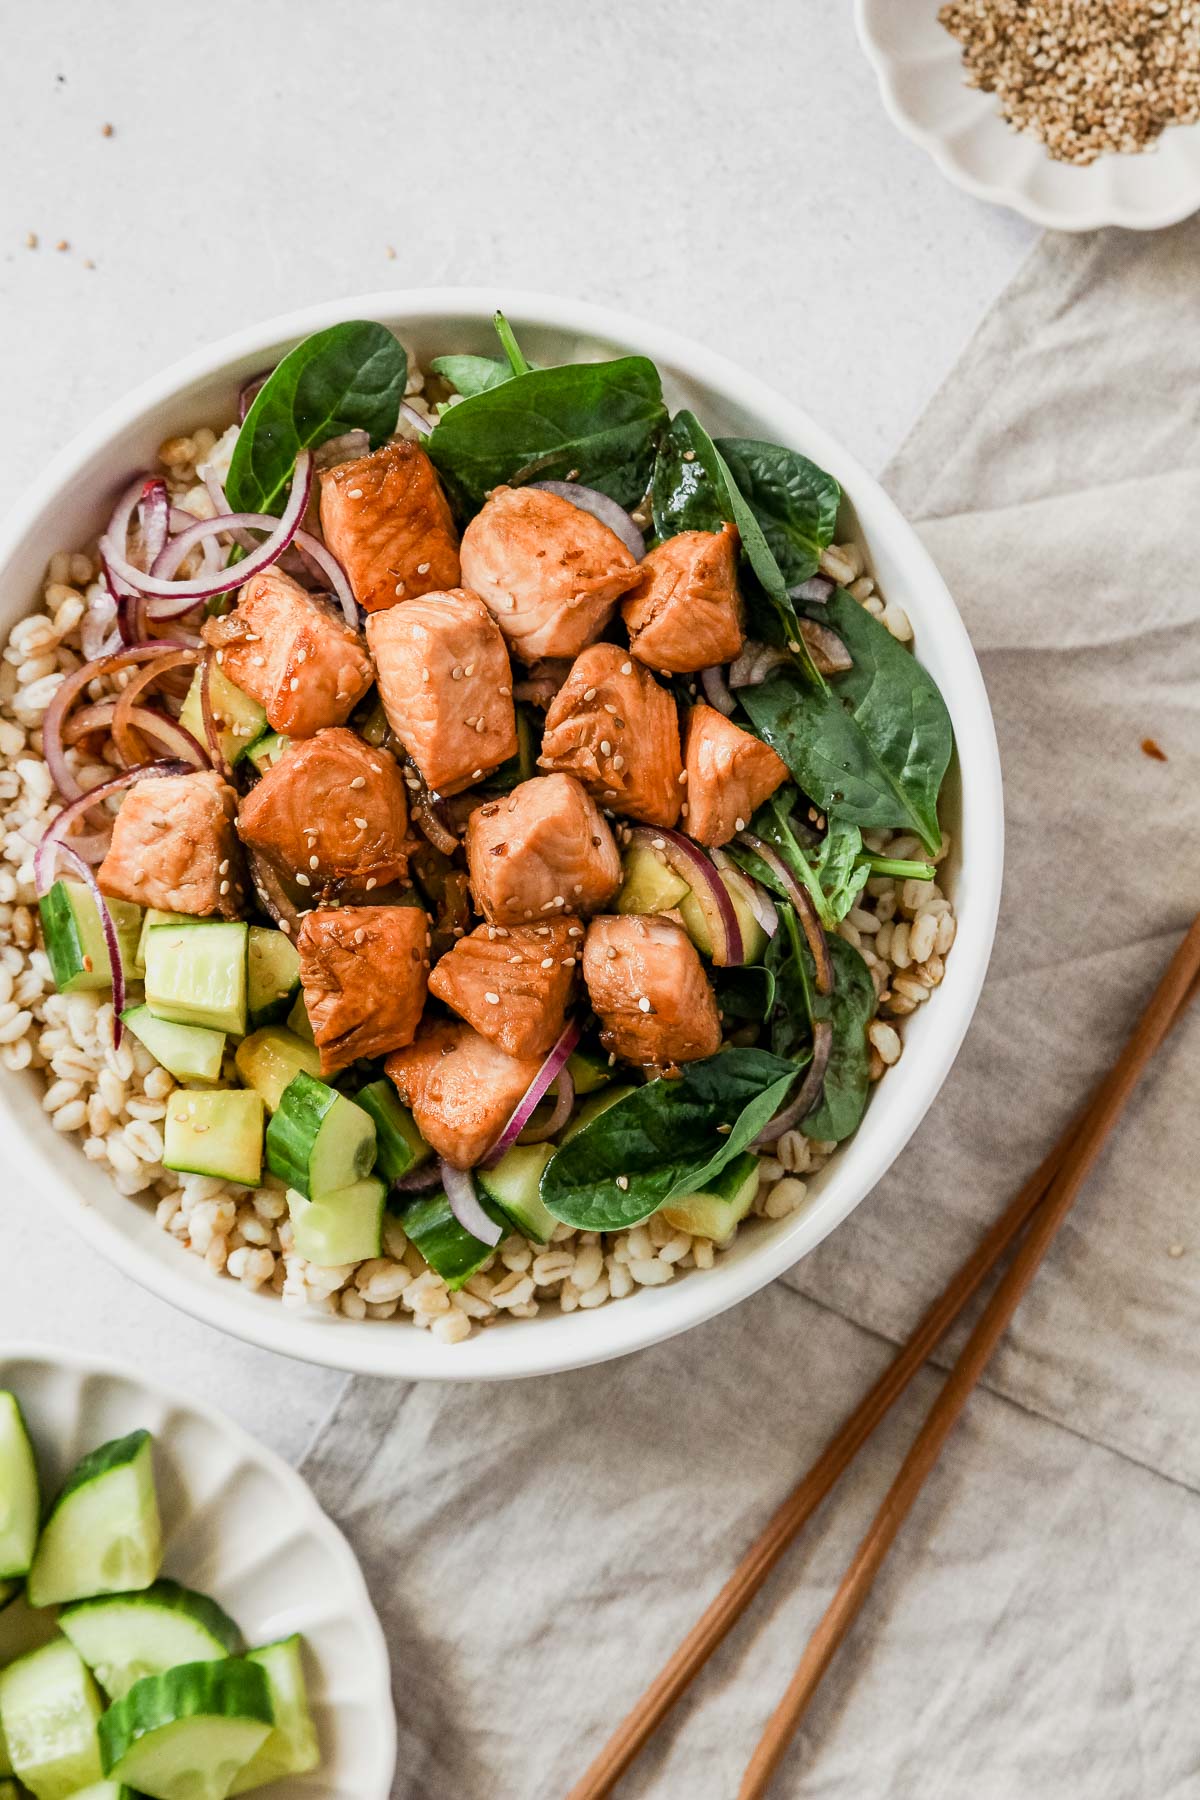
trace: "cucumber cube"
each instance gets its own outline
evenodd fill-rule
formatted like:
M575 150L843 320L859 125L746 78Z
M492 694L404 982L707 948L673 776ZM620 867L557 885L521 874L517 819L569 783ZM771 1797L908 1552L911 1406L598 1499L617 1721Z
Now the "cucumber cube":
M295 1249L305 1260L325 1267L370 1260L381 1255L381 1228L386 1191L383 1181L370 1176L342 1189L326 1192L316 1201L290 1189L287 1196Z
M239 1076L245 1086L261 1095L269 1112L277 1109L284 1090L297 1073L303 1071L315 1077L319 1075L320 1054L311 1042L306 1042L282 1026L268 1026L249 1034L236 1049L235 1061Z
M547 1243L558 1223L542 1204L539 1190L541 1177L555 1150L552 1142L512 1147L494 1167L477 1171L478 1186L521 1233L539 1243Z
M296 948L280 929L250 926L247 953L248 1007L250 1027L255 1028L286 1018L300 987L300 963Z
M301 1637L297 1635L248 1652L246 1660L261 1666L268 1677L275 1727L263 1746L236 1777L229 1794L237 1795L287 1776L306 1773L319 1766L320 1752L316 1729L309 1710L303 1669Z
M377 1144L376 1172L389 1184L428 1161L433 1153L431 1147L422 1139L411 1114L400 1102L393 1084L384 1077L363 1087L355 1097L355 1102L375 1120Z
M663 1219L676 1230L724 1243L732 1237L737 1226L750 1210L758 1189L758 1158L745 1151L719 1173L708 1190L677 1198L661 1209Z
M31 1565L37 1540L40 1510L40 1491L35 1459L20 1407L14 1395L0 1390L0 1578L24 1577Z
M286 1022L289 1030L302 1039L311 1043L315 1041L311 1023L306 1007L302 989L297 995Z
M411 1201L400 1214L401 1223L407 1235L431 1268L444 1279L450 1289L455 1292L495 1254L493 1249L465 1229L454 1214L444 1192ZM509 1222L495 1202L485 1195L480 1195L480 1202L485 1212L504 1229Z
M286 735L273 732L269 732L252 745L246 753L249 760L261 775L276 764L291 745L291 739Z
M376 1156L376 1128L371 1116L333 1088L301 1071L290 1081L266 1130L267 1163L272 1173L310 1199L350 1187L372 1172Z
M205 921L154 927L147 933L145 986L147 1006L155 1016L173 1023L204 1026L244 1037L247 1020L247 924L240 922Z
M85 883L64 878L57 880L39 902L45 948L57 990L64 993L110 988L111 967L99 913L92 892ZM106 898L106 904L116 928L121 959L127 979L135 977L142 908L124 900Z
M100 1780L102 1773L96 1730L102 1707L93 1679L76 1651L64 1638L60 1638L16 1660L0 1673L0 1715L15 1773L39 1800L70 1800L80 1789Z
M122 1698L140 1680L181 1664L217 1660L240 1654L243 1645L239 1629L214 1601L171 1580L158 1580L144 1590L81 1601L63 1609L58 1623L112 1701Z
M209 701L222 753L231 766L238 762L267 729L267 718L263 707L231 682L214 661L209 669ZM197 669L180 712L179 721L206 750L208 742L201 697L201 670Z
M174 1170L204 1174L252 1187L260 1185L265 1107L260 1094L244 1089L203 1090L179 1088L170 1095L164 1129L164 1165Z
M197 922L196 916L172 912L156 908L147 908L143 916L136 957L135 974L140 979L144 979L145 969L145 955L149 931L155 926L173 924L189 925Z
M103 1594L144 1589L159 1575L162 1555L161 1529L155 1489L151 1435L143 1430L106 1444L85 1456L73 1471L55 1501L44 1524L25 1589L30 1606L42 1607Z
M146 1005L126 1009L122 1015L123 1022L163 1067L180 1080L190 1079L215 1081L220 1077L226 1040L225 1033L198 1026L174 1024L156 1017Z
M267 1740L274 1725L269 1682L264 1668L243 1658L228 1658L222 1661L186 1664L141 1680L103 1715L97 1732L104 1774L161 1800L225 1800L236 1776Z

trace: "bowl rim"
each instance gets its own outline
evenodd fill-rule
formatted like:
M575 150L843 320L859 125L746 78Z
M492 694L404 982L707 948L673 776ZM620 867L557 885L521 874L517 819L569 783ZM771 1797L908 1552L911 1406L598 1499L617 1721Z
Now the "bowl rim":
M588 1366L658 1343L718 1315L785 1273L859 1205L903 1150L947 1077L975 1011L996 930L1003 869L1004 821L1000 759L989 700L973 647L951 595L923 543L880 484L833 435L761 378L675 330L590 302L497 285L400 289L339 296L256 322L193 352L124 393L56 454L0 524L0 575L76 477L119 436L165 406L182 404L189 388L348 317L377 318L399 333L432 314L489 322L497 307L525 325L619 345L771 421L771 429L835 473L855 510L869 500L879 539L899 546L906 571L938 614L941 651L957 665L952 699L958 764L974 824L969 921L960 917L955 947L954 988L937 992L939 1035L922 1049L905 1116L886 1133L870 1131L870 1112L853 1140L861 1168L837 1203L822 1205L818 1229L804 1214L737 1262L722 1262L690 1279L548 1324L479 1333L465 1343L442 1345L428 1333L307 1314L199 1270L200 1280L174 1260L188 1254L165 1233L153 1249L88 1205L52 1166L50 1155L13 1116L8 1148L19 1173L61 1213L85 1243L153 1293L197 1319L262 1348L353 1373L452 1381L507 1380ZM553 1351L554 1323L562 1323L564 1344Z

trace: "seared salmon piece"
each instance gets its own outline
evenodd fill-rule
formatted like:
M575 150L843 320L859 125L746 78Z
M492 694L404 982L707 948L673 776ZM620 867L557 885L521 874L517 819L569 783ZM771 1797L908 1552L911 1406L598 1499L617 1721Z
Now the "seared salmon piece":
M376 668L380 695L388 721L430 789L445 796L468 788L517 752L517 737L510 665L504 641L490 613L476 596L462 589L429 595L371 616L366 633Z
M481 597L495 617L512 652L528 664L543 658L573 657L600 636L620 596L638 579L638 567L627 548L606 525L559 496L539 489L498 487L465 530L461 548L463 584Z
M237 807L237 793L213 770L144 780L131 785L115 818L110 847L96 874L102 893L149 907L200 916L218 914L229 918L240 917L244 904L241 851L234 825Z
M539 767L575 775L593 797L616 812L644 822L669 827L677 822L683 797L679 727L675 701L625 649L602 642L583 650L548 710Z
M394 759L385 751L371 747L348 728L327 729L289 748L242 800L237 827L244 842L271 862L284 880L294 881L315 900L330 889L342 897L362 897L407 874L407 804L404 783Z
M461 940L436 964L429 979L429 990L477 1031L514 1057L544 1057L561 1035L583 945L584 928L576 918L556 918L543 924L507 927L482 924Z
M361 1057L374 1057L412 1043L424 1009L429 961L429 920L420 907L369 905L312 911L303 918L297 941L305 1006L321 1056L321 1075L330 1076Z
M232 613L207 620L201 635L215 650L217 663L231 682L262 705L274 730L294 737L308 737L323 728L342 724L375 679L371 662L360 639L329 606L306 592L298 583L274 566L244 584Z
M610 828L581 784L570 775L552 774L521 782L506 798L480 806L469 817L466 836L467 860L476 907L493 926L540 921L553 914L589 915L607 903L617 891L622 879L620 856Z
M659 915L604 915L589 924L584 950L583 971L591 1002L601 1022L601 1042L624 1062L665 1066L712 1056L720 1047L721 1035L717 1001L696 949L683 926Z
M384 1065L402 1100L409 1106L422 1138L455 1167L467 1169L477 1164L496 1141L543 1064L541 1056L514 1058L462 1022L425 1020L412 1045L389 1056Z
M458 538L451 511L431 461L421 447L411 442L396 440L363 457L337 465L321 474L320 521L325 544L345 568L356 600L368 613L382 610L425 593L456 588L460 579Z
M696 841L709 846L723 845L748 825L755 810L790 776L787 766L774 750L706 704L697 704L690 710L685 728L684 751L687 777L684 828Z
M641 564L639 582L624 598L621 609L634 656L656 670L673 673L691 672L733 660L741 652L745 639L742 601L737 582L738 532L728 524L720 532L688 531L667 539L650 552Z

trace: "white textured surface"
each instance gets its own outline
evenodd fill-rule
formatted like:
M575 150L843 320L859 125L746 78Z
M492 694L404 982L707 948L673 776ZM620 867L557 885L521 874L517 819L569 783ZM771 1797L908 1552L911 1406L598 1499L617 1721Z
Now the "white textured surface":
M360 0L351 10L320 7L311 0L218 0L192 11L123 0L119 20L82 0L45 0L7 15L0 87L0 308L6 324L0 354L8 429L0 446L0 497L10 497L55 447L134 381L201 342L283 307L375 285L494 280L612 302L691 333L777 383L877 468L897 445L1034 237L1026 224L957 194L885 118L842 0L733 9L714 0L647 0L633 19L624 9L564 7L559 0L518 0L502 9L478 0ZM24 1194L0 1198L0 1332L110 1349L227 1408L270 1443L296 1456L337 1392L339 1377L250 1351L174 1313L94 1259Z

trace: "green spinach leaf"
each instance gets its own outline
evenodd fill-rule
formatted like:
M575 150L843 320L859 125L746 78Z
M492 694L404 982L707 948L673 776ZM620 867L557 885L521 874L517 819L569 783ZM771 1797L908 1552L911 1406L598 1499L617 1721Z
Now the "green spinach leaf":
M716 441L716 448L726 461L732 481L755 517L787 589L807 579L817 571L821 551L833 540L841 497L840 486L833 477L796 451L756 440L724 438Z
M687 1065L679 1078L654 1080L613 1105L556 1152L543 1173L540 1196L553 1216L583 1230L618 1230L637 1223L674 1198L699 1190L751 1142L782 1104L798 1073L796 1064L759 1049L731 1048L708 1059Z
M862 841L860 828L841 819L830 819L824 837L815 845L802 844L796 833L792 815L801 797L794 788L786 787L772 795L751 821L751 830L775 849L790 871L810 894L823 927L832 931L855 904L871 872L862 858ZM768 865L746 847L736 843L728 849L741 866L776 893L787 895L782 883Z
M751 964L746 966L712 969L712 977L720 1010L725 1021L738 1020L753 1022L764 1022L769 1019L775 1006L776 984L774 973L763 964Z
M407 376L407 358L404 348L386 327L370 321L349 321L309 336L284 357L258 392L239 430L225 489L233 510L278 513L283 509L297 454L353 429L366 430L373 448L383 443L395 429Z
M458 393L467 398L490 390L514 379L513 371L506 362L486 357L466 354L450 354L431 359L430 368L452 384Z
M814 964L793 909L786 903L779 908L782 926L768 948L767 961L776 975L778 1000L772 1023L772 1049L778 1057L804 1055L811 1038L811 1026L817 1019L829 1019L834 1034L821 1102L799 1127L811 1139L839 1142L853 1134L861 1120L869 1092L869 1050L866 1032L878 1006L871 974L859 952L835 933L828 940L834 972L833 993L824 996L816 992Z

